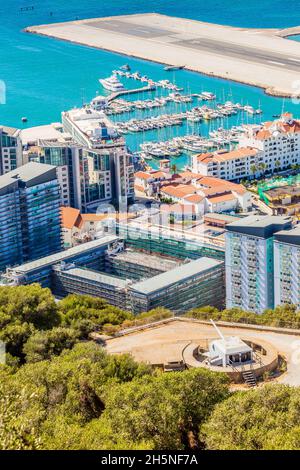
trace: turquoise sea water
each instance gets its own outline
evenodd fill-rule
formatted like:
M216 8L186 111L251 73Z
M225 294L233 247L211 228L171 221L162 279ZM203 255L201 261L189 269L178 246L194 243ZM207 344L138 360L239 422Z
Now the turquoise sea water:
M27 116L29 126L44 124L60 120L61 111L88 101L98 92L102 93L97 78L108 76L112 70L128 62L132 69L147 75L155 80L166 78L175 80L178 85L193 92L199 92L205 90L215 92L219 100L228 99L250 104L256 107L260 104L264 112L262 119L267 120L280 113L282 109L292 111L294 115L300 117L299 105L291 103L291 101L267 96L259 89L224 80L213 79L193 72L181 71L170 73L163 71L162 65L144 61L125 58L116 54L62 42L57 40L23 33L22 28L32 25L85 18L154 11L165 14L242 27L288 27L300 24L300 1L289 1L289 8L280 0L254 0L250 2L226 0L154 0L67 0L9 0L0 4L0 78L6 85L6 104L0 105L0 124L22 127L21 116ZM128 136L128 143L134 150L142 137ZM147 133L147 140L162 138L156 133ZM207 133L209 126L202 124L200 132ZM35 7L30 11L20 11L23 7ZM231 125L238 123L236 117L229 121Z

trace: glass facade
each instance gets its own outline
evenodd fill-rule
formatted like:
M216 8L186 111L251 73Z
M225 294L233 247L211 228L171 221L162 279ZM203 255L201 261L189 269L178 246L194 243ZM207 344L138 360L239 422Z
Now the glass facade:
M0 199L0 241L1 245L0 256L0 270L2 271L7 267L33 260L56 252L62 249L62 241L60 213L60 195L58 181L57 183L55 167L49 177L49 182L42 172L40 176L42 183L30 186L32 181L24 182L21 177L14 179L12 176L10 184L1 186ZM4 177L5 179L9 174Z
M0 196L0 247L1 245L0 254L0 271L6 268L6 266L13 266L22 260L22 247L21 224L21 217L19 201L19 192L16 184L14 187L10 189L8 193Z
M10 135L1 128L0 129L0 175L7 173L12 170L16 169L18 165L18 159L21 154L21 147L18 145L20 141L18 136L14 136Z

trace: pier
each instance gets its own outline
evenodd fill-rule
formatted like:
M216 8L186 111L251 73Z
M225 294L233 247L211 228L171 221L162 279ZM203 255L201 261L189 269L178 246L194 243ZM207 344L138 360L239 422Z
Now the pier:
M132 89L123 90L116 92L111 93L107 98L108 103L116 99L121 96L125 96L127 95L139 93L144 92L154 91L157 88L154 86L146 86L144 87L143 87Z

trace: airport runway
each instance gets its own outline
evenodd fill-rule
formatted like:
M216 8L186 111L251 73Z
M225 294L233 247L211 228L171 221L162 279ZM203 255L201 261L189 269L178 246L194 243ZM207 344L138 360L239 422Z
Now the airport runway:
M211 39L200 38L197 39L177 41L173 42L173 45L194 49L200 52L203 51L232 57L257 63L273 66L285 67L290 70L300 72L300 58L287 58L284 54L272 53L265 51L260 51L253 48L228 43Z
M282 66L294 71L300 71L300 58L287 58L284 54L276 53L269 53L266 51L262 51L249 47L241 46L228 42L202 37L184 40L176 40L177 35L174 31L163 28L159 28L147 25L140 26L135 23L127 21L115 20L113 19L109 21L89 21L86 25L102 30L106 30L121 34L143 38L152 39L164 38L168 36L174 46L178 46L196 50L200 52L203 51L234 57L241 59L245 59L264 64Z
M28 27L26 31L32 33L40 34L136 57L171 65L185 65L188 69L209 74L213 76L234 80L251 85L262 87L270 94L278 96L294 96L295 85L299 83L300 61L300 42L293 41L279 36L284 33L279 30L269 30L236 28L155 14L139 14L106 18L97 18L70 22Z

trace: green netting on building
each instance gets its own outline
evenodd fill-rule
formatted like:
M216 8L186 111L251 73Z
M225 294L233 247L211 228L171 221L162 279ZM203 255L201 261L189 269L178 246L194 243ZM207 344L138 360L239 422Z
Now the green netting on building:
M205 244L198 241L186 240L181 240L173 238L167 238L165 235L155 236L149 231L137 229L136 231L131 227L129 227L118 225L118 235L125 240L127 245L139 250L143 250L149 253L153 253L170 256L181 259L189 258L190 259L196 259L205 256L216 259L224 260L225 256L225 251L223 248Z
M300 186L300 172L299 174L286 177L278 178L274 178L258 185L258 194L261 200L263 200L268 206L270 201L268 199L265 194L265 192L271 189L287 186L298 185Z

